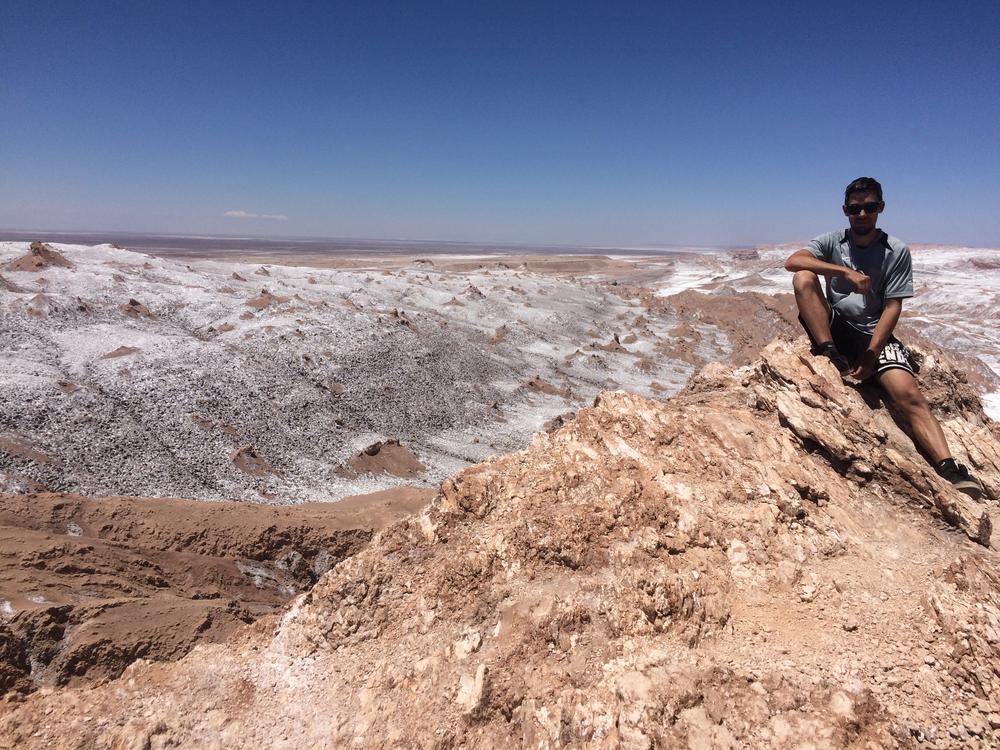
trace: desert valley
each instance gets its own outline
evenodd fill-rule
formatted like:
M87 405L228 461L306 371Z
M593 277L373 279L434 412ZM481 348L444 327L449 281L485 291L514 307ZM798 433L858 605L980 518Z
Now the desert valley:
M999 735L1000 564L991 534L1000 499L1000 250L915 246L916 297L906 304L899 335L919 353L922 383L958 455L982 478L988 497L976 504L937 479L873 389L842 384L831 366L808 356L783 262L795 246L673 251L398 247L382 252L229 247L211 252L16 240L0 242L0 618L0 747L687 746L992 746Z

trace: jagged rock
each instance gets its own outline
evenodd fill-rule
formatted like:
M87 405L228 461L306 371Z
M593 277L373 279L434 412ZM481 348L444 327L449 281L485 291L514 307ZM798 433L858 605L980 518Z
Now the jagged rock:
M174 665L135 662L116 683L84 692L36 694L0 718L0 734L25 747L110 745L135 736L137 720L165 746L429 747L888 747L967 730L996 740L987 717L999 712L1000 563L989 545L993 505L973 505L934 475L884 408L873 408L800 342L771 344L755 364L733 371L709 365L668 403L619 392L604 393L557 432L537 434L527 450L469 468L443 484L429 509L378 534L366 549L339 564L291 604L274 631L257 627L235 643L202 646ZM989 425L955 416L943 425L956 454L970 462L995 498L1000 471L1000 446ZM842 627L841 612L864 612L864 639ZM971 717L971 726L956 730L956 717Z

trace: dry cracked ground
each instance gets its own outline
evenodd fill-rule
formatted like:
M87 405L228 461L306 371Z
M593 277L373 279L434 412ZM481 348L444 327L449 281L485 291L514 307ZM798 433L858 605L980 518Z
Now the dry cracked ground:
M766 340L795 332L788 298L723 287L715 294L657 295L653 281L677 276L677 260L645 264L593 259L533 270L532 262L408 262L387 267L312 269L163 261L109 248L7 246L2 278L5 391L0 455L11 495L0 497L0 687L0 747L973 747L999 744L1000 567L991 543L1000 490L1000 433L971 384L991 383L989 371L962 366L922 338L922 382L957 454L985 480L989 497L978 505L939 482L874 392L846 386L797 342ZM407 380L419 366L389 376L383 362L419 358L438 339L467 351L415 386ZM371 405L394 390L445 400L449 408L432 420L397 393L382 412ZM272 278L268 290L245 290L233 276ZM341 503L294 503L361 493ZM159 498L186 494L212 503Z

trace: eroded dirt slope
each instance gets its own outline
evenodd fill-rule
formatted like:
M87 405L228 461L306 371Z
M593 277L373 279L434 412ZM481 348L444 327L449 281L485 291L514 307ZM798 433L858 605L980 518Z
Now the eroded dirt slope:
M238 627L276 610L293 595L312 586L331 566L364 548L375 530L421 508L433 493L420 489L401 489L337 503L279 507L234 503L209 503L175 499L93 498L54 494L0 496L0 691L28 692L40 686L91 683L116 677L136 658L163 660L181 658L196 642L224 640Z
M341 563L293 602L276 628L254 625L235 643L199 646L177 664L134 663L118 681L95 689L42 690L9 709L0 726L1 746L36 747L790 747L988 746L1000 740L993 727L999 725L1000 567L990 539L1000 481L1000 448L995 425L983 419L974 399L942 413L951 444L988 484L990 501L975 505L936 478L886 412L840 382L829 363L809 357L801 343L773 343L756 363L740 369L708 368L668 404L612 391L553 433L539 433L528 450L467 469L446 483L426 511L379 533L365 549ZM945 394L968 390L945 366L931 362Z

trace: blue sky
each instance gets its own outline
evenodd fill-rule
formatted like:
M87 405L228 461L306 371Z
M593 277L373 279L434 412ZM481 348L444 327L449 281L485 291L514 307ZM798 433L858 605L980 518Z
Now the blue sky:
M804 239L841 225L841 190L854 176L875 175L887 189L883 227L909 241L1000 245L1000 4L995 0L945 3L911 2L452 3L58 2L6 0L0 6L0 227L635 245L652 244L736 245Z

